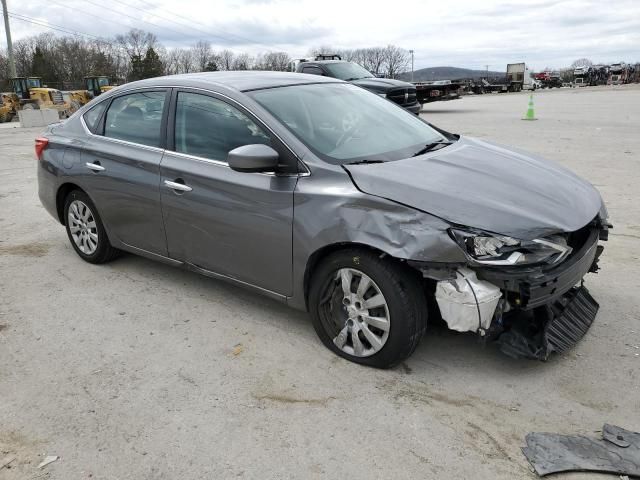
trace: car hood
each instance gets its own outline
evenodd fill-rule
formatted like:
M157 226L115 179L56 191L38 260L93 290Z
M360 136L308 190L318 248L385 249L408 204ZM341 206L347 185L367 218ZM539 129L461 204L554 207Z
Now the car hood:
M602 206L600 194L592 185L561 166L533 155L476 139L461 137L455 144L427 154L407 159L377 164L345 165L355 184L363 192L388 199L423 211L453 223L523 239L530 239L554 233L578 230L596 217Z
M415 89L414 85L406 82L392 79L385 79L372 77L370 78L364 78L352 81L352 83L366 89L374 91L379 93L383 93L395 88L411 88Z

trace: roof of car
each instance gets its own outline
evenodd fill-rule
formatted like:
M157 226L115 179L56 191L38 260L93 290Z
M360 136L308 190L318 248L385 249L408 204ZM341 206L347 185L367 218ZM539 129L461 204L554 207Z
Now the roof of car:
M220 85L240 91L246 91L284 86L317 83L333 83L341 81L333 78L298 73L263 71L225 71L221 72L204 72L158 77L126 84L130 86L151 86L176 85L187 86L195 84L201 84Z
M302 63L315 63L322 64L341 63L354 63L344 60L328 59L326 60L312 60L304 62Z

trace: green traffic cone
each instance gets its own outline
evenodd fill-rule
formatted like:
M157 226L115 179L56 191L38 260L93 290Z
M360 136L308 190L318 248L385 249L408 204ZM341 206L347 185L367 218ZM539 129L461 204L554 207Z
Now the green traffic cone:
M528 105L528 109L525 116L522 120L537 120L537 118L535 118L534 109L533 98L533 94L531 94L530 97Z

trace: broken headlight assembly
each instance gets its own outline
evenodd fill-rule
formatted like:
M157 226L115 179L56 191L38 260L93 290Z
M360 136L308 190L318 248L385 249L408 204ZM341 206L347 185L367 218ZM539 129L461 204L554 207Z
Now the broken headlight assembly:
M448 232L464 251L470 262L474 264L496 266L531 265L543 263L548 264L554 264L563 260L571 253L572 249L563 235L555 235L540 239L522 240L510 237L481 231L452 228Z

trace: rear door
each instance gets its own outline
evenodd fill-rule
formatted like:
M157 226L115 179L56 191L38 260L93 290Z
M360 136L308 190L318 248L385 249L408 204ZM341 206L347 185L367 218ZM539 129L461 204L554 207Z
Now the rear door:
M96 125L87 125L94 131L82 152L81 168L84 172L83 181L101 216L108 229L109 235L126 244L149 252L166 256L166 242L160 204L159 169L166 139L162 133L166 128L166 119L171 89L146 89L114 97L109 103L105 112L101 113ZM85 122L90 119L91 109L85 116Z
M174 151L166 150L161 165L161 198L169 256L207 270L233 278L281 295L291 294L293 194L298 174L283 174L242 173L231 170L227 163L227 153L235 147L250 144L269 144L279 152L283 165L295 161L292 155L259 121L240 106L221 96L186 89L176 91L171 110L168 135Z

